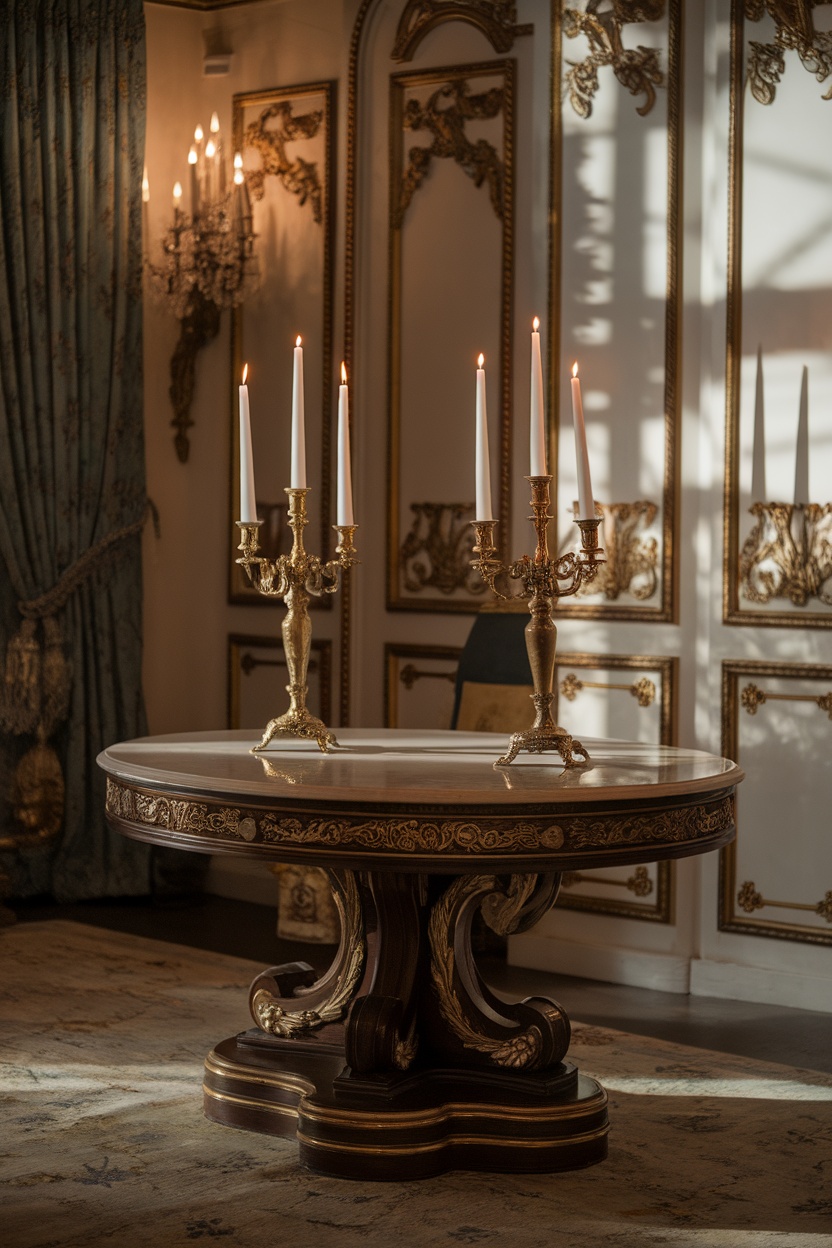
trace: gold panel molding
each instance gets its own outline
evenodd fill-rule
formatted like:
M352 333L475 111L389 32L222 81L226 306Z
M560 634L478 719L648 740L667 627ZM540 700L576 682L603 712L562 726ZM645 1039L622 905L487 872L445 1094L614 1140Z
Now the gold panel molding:
M391 57L394 61L407 62L411 60L425 36L438 25L454 21L467 23L477 28L488 39L497 54L509 53L517 36L532 34L532 25L517 25L517 7L513 0L407 0L399 21Z
M590 44L590 55L580 62L567 62L570 67L565 75L571 106L580 117L586 118L591 115L593 99L599 88L598 70L609 66L619 83L635 97L643 96L643 102L636 110L640 116L646 116L654 107L657 89L667 86L667 76L661 68L659 54L656 49L639 45L635 48L625 48L622 31L626 25L660 20L665 16L666 0L613 0L612 9L602 4L602 0L587 0L585 11L568 7L564 11L564 35L571 39L583 34Z
M684 3L661 0L589 0L581 10L563 0L553 0L551 199L553 221L564 221L563 111L570 107L586 120L592 116L592 102L598 90L607 90L597 70L608 66L619 83L642 100L636 111L643 116L654 110L658 88L665 92L667 116L666 253L664 310L656 313L656 326L663 322L663 463L661 499L603 504L605 549L612 529L620 544L617 560L581 594L559 607L559 613L568 617L670 623L678 619L678 526L683 230L683 177ZM562 359L560 300L563 282L563 261L560 254L566 240L551 239L550 319L552 327L550 362ZM666 22L667 62L664 66L655 48L627 48L623 32L630 23ZM581 35L588 37L591 51L587 60L577 63L568 61L568 40ZM661 549L655 549L644 531L657 518L661 533ZM557 387L553 385L551 404L554 430L559 426ZM646 125L636 118L630 123L642 131Z
M720 851L719 930L761 937L790 940L811 944L832 945L832 932L807 923L781 921L764 914L754 918L758 910L786 910L813 913L832 925L832 890L819 899L816 895L797 900L774 898L764 895L777 889L777 864L769 865L768 879L764 882L759 875L760 867L753 868L756 879L740 879L738 872L738 853L742 844L741 825L738 820L736 840ZM814 702L832 718L832 695L780 694L761 688L766 679L818 682L828 686L832 680L832 667L746 660L723 661L722 670L722 753L747 769L749 782L754 778L747 761L740 762L741 727L745 716L758 716L760 707L772 700L783 702ZM785 783L800 787L802 782L798 772L790 767ZM780 839L784 854L795 854L794 841ZM816 728L822 733L832 734L832 728L821 721ZM788 748L794 752L795 743L793 739ZM816 880L811 886L813 891L819 886Z
M388 567L387 604L389 609L472 613L477 610L481 588L467 570L450 594L431 577L423 585L408 575L408 553L422 527L448 520L462 545L468 542L469 526L457 523L460 504L435 502L413 504L417 514L412 533L402 540L401 524L402 310L407 293L403 288L404 227L416 193L425 184L433 160L452 160L487 199L500 224L500 274L499 445L497 449L498 515L510 516L510 446L512 419L512 322L514 234L514 117L515 63L509 59L392 75L390 81L390 226L389 251L390 333L388 346L390 463L388 509ZM472 140L465 129L470 121L502 119L500 150L482 137ZM407 136L424 130L429 141L413 145ZM446 561L440 552L435 566L439 571Z
M563 653L558 656L555 682L560 696L575 703L584 689L599 688L610 690L613 696L626 695L644 709L657 704L659 709L658 744L676 745L678 710L678 660L674 657ZM663 861L655 864L655 882L645 866L640 866L626 878L606 877L596 871L564 873L558 907L668 924L674 923L676 875L674 862ZM612 898L590 892L574 893L570 891L579 884L585 888L599 885L620 887L633 896ZM583 673L611 670L634 676L632 680L613 682L584 679ZM566 718L562 711L557 718Z
M329 559L332 540L331 517L332 473L332 414L334 387L333 329L334 179L334 115L337 84L331 80L234 95L233 100L233 148L242 152L246 165L256 165L248 174L255 203L261 201L273 179L304 208L303 225L320 257L320 304L315 308L314 349L320 350L321 370L318 381L321 395L320 433L321 463L320 484L312 473L313 496L319 522L314 535L314 547L320 551L322 561ZM234 548L239 538L235 523L239 518L238 387L243 368L245 307L232 312L231 463L229 534L229 602L274 607L258 593L235 562ZM286 480L279 481L265 456L255 459L259 509L265 506L267 522L273 520L279 528L285 488L288 484L289 444L287 431L285 451ZM265 301L282 286L283 276L277 267L268 268L269 255L263 247L263 272L259 297ZM257 423L264 427L270 395L261 392L251 399ZM314 610L332 610L332 597L324 595L312 603ZM291 366L293 333L287 335L284 347L287 373ZM276 398L287 410L291 400L289 388ZM311 142L323 154L320 160L303 147ZM291 141L292 155L285 149ZM249 380L256 386L256 374Z

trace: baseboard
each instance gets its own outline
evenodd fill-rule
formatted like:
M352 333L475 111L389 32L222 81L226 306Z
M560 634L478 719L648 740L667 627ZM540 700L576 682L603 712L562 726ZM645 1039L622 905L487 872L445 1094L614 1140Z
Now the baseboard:
M814 1010L832 1014L832 977L819 975L797 973L792 970L778 970L703 959L694 959L691 963L691 982L690 991L692 995L712 997Z
M508 944L508 964L514 966L542 970L625 985L683 994L690 992L690 959L686 956L631 949L620 949L550 938L530 933L510 938Z
M277 880L268 863L261 861L249 861L228 855L218 855L211 858L205 884L205 891L215 895L270 906L276 909L278 896Z

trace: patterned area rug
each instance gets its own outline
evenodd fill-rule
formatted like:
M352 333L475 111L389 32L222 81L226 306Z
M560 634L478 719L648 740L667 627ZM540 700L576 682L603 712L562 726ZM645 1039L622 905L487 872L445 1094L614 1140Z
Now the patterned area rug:
M555 1175L512 1176L459 1173L411 1184L356 1183L314 1176L297 1165L295 1142L220 1127L201 1117L202 1061L215 1042L248 1026L245 991L259 964L65 922L23 924L0 932L2 1134L0 1138L0 1242L7 1248L69 1248L105 1244L169 1248L217 1241L225 1248L312 1248L481 1245L485 1248L583 1248L655 1245L739 1248L814 1248L832 1244L832 1077L577 1024L570 1057L604 1084L610 1095L611 1136L609 1161L584 1171Z

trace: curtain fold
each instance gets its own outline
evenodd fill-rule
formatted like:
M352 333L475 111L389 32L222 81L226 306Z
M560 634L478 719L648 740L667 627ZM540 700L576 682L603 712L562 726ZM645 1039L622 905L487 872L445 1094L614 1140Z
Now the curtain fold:
M141 684L141 540L136 528L146 509L142 393L141 186L145 131L145 38L142 0L6 0L0 8L0 676L0 844L29 832L28 845L6 859L17 895L49 891L60 900L149 892L149 850L109 832L104 821L104 781L94 759L105 745L146 731ZM65 792L60 826L33 835L54 810L59 784L49 754L60 764Z

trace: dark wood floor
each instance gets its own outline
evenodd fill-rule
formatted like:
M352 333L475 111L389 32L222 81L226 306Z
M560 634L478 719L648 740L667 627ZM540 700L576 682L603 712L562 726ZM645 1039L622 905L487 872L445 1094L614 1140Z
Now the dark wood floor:
M665 993L510 967L492 956L481 960L482 971L497 992L516 998L536 994L558 998L572 1019L715 1050L832 1072L832 1014L767 1005ZM207 895L193 900L159 903L144 898L96 901L63 906L41 900L12 903L19 921L66 919L252 959L266 966L300 959L324 970L333 952L331 947L293 944L276 938L276 913L274 908Z

